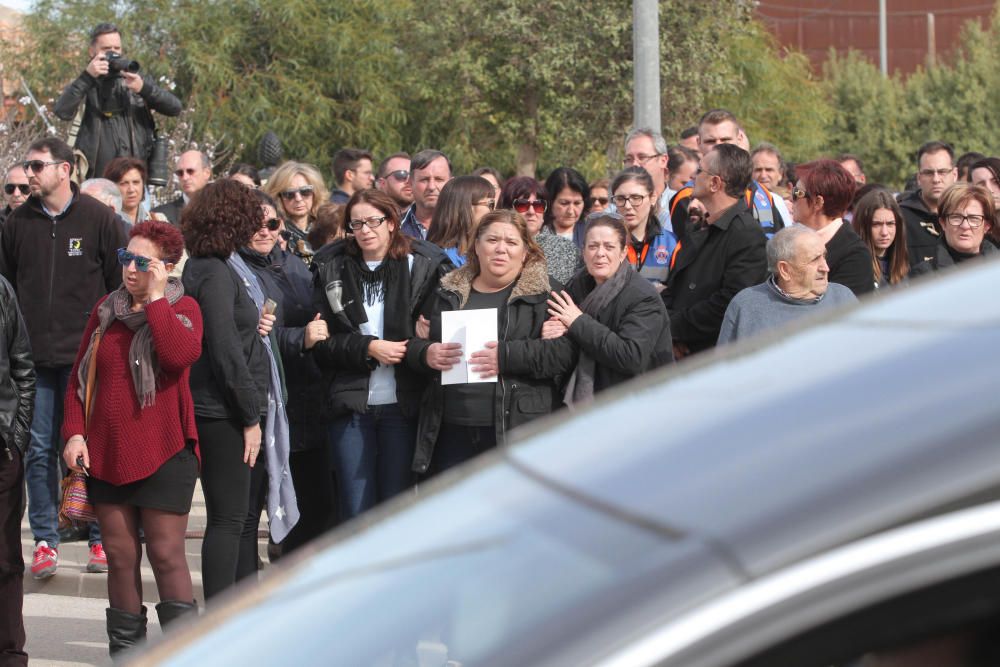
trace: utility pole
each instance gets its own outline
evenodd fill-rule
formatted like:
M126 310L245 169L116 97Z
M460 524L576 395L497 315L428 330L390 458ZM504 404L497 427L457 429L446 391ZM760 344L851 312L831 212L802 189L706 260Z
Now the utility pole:
M633 0L633 28L634 96L634 127L650 128L656 132L661 132L661 113L658 4L657 0Z
M936 41L935 18L935 13L928 12L926 16L927 20L927 64L928 68L932 68L936 66Z
M887 17L886 0L879 0L879 43L880 69L883 77L888 77L887 47Z

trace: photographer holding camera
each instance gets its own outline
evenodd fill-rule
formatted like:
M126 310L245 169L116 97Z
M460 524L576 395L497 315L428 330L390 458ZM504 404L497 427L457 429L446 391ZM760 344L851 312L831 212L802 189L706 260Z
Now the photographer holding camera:
M84 104L74 147L84 154L89 164L81 178L100 177L108 163L116 157L129 156L148 162L154 147L155 129L152 110L167 116L178 116L183 106L174 95L156 85L151 76L139 74L139 64L123 56L121 36L117 25L102 22L93 29L88 53L91 60L82 74L65 88L54 106L54 113L63 120L72 120L80 115L80 103Z

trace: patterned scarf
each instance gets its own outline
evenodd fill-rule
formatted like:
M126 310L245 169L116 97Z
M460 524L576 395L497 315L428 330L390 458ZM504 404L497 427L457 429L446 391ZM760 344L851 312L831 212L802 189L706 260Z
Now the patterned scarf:
M269 335L263 339L270 363L270 381L267 394L268 398L267 413L263 435L269 484L267 498L270 533L275 543L281 543L300 518L299 511L289 467L290 442L288 421L284 403L281 377ZM255 275L239 254L234 252L227 260L228 264L243 282L250 297L260 312L264 306L265 296Z
M87 372L91 363L97 363L91 358L98 334L103 335L115 320L120 321L134 333L129 350L129 365L139 405L144 408L154 405L159 366L151 331L148 325L145 308L138 311L132 311L133 300L131 295L123 285L108 295L98 308L99 326L93 333L78 370L78 397L84 402L86 393ZM172 307L184 294L183 286L178 278L168 278L164 296ZM175 315L189 330L193 324L183 314Z

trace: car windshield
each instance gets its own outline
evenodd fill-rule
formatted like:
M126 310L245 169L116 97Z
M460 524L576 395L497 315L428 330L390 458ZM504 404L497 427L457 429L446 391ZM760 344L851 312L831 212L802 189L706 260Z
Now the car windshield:
M225 642L227 660L236 661L244 650L246 659L262 664L271 653L286 664L322 659L324 664L402 666L433 664L536 664L551 647L581 641L591 627L604 626L623 609L641 607L644 597L664 594L649 582L661 582L668 565L673 577L686 568L700 574L680 578L670 590L689 602L714 588L700 573L709 572L715 585L724 580L699 545L652 526L642 527L552 490L503 464L483 471L311 557L286 574L264 584L250 606L215 629L210 643ZM202 660L213 651L205 639L189 645L173 664ZM268 629L248 642L247 628Z

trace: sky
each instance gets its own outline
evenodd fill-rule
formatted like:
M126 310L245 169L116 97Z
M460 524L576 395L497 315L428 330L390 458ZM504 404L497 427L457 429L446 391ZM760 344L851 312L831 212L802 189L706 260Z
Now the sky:
M0 0L0 5L23 12L27 12L30 7L31 0Z

